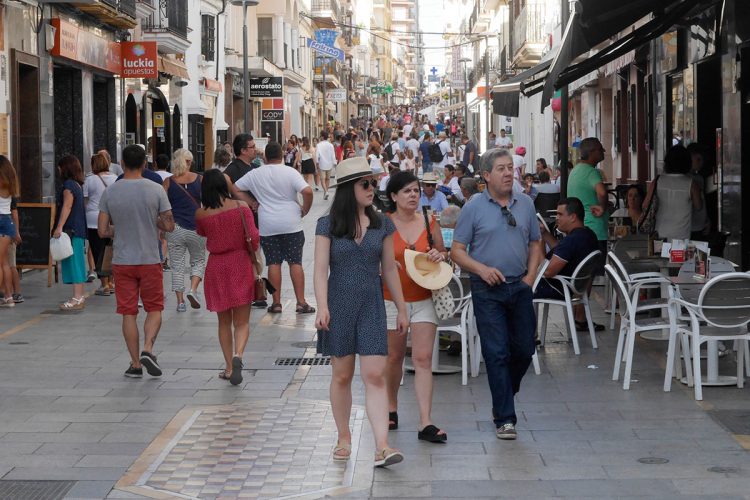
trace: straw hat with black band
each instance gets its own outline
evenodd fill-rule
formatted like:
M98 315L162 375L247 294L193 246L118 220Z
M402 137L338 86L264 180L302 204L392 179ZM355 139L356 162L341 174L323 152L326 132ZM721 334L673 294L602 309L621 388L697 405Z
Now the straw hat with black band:
M428 172L423 174L423 176L421 180L422 184L437 184L439 179L438 178L435 173L429 172Z
M410 278L418 285L429 290L438 290L448 284L451 280L453 275L453 271L450 265L444 262L433 262L426 253L419 252L409 249L405 249L404 254L404 258L406 271Z
M337 186L346 183L365 177L372 176L373 174L372 170L366 159L362 157L354 157L341 161L336 167L336 174Z

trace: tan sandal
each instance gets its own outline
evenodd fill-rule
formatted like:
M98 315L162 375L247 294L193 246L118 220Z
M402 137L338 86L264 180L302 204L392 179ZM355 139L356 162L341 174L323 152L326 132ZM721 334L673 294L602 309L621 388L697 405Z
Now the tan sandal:
M404 458L403 454L399 451L395 449L389 448L384 448L384 449L375 453L375 458L374 467L386 467L395 464L400 463Z
M83 310L85 306L84 304L85 298L83 297L78 298L72 297L71 299L59 305L59 309L63 311L78 311Z
M333 461L347 461L351 456L351 443L345 444L341 444L337 442L337 443L333 450Z

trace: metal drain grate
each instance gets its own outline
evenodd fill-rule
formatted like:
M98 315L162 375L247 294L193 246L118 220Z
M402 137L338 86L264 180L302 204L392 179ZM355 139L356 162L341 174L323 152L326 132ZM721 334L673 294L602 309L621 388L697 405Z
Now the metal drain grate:
M46 480L34 481L12 480L0 480L0 498L5 499L44 500L54 500L63 499L68 492L74 485L76 481L60 481Z
M324 366L332 364L329 356L324 356L322 357L301 357L281 358L277 358L274 364L278 366Z

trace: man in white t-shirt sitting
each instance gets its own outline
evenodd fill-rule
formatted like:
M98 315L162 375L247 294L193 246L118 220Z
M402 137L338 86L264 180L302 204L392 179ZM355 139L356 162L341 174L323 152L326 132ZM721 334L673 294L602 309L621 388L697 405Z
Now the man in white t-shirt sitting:
M284 261L288 263L297 303L296 309L297 313L312 313L316 310L307 304L304 295L304 272L302 266L302 256L305 239L301 219L309 212L313 199L313 191L298 171L283 164L283 153L280 143L271 142L265 147L266 164L247 173L233 184L233 196L249 203L249 198L244 192L252 192L259 204L259 225L260 241L268 268L268 277L271 284L276 290L272 295L273 301L268 311L272 313L281 313L281 266ZM302 195L303 203L300 207L298 194Z
M510 138L506 136L506 132L505 129L500 129L500 136L496 138L495 146L499 148L510 150L513 148L513 144Z

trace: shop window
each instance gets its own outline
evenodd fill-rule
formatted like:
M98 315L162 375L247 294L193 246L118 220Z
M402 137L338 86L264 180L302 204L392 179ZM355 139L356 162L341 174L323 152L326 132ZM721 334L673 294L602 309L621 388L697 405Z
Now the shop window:
M193 155L192 171L200 172L204 171L205 137L204 116L197 114L188 114L188 148Z
M214 15L204 14L201 17L201 53L206 61L215 61L215 43L216 39L215 32L215 25L216 19Z

